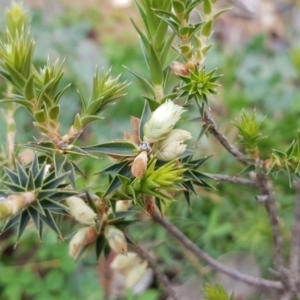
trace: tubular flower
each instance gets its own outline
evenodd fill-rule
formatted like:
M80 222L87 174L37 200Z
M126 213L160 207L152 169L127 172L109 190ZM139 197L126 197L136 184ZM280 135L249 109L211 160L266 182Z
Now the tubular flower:
M172 160L176 158L182 153L186 150L186 145L182 143L184 143L184 141L192 138L192 135L188 131L180 129L173 129L166 138L159 143L158 148L156 155L159 160L168 161Z
M78 230L71 240L69 246L69 255L75 259L76 259L85 246L95 241L97 237L97 233L93 225L88 227L85 227Z
M150 116L144 127L144 141L152 143L157 142L164 139L170 132L173 128L175 124L179 121L181 115L185 110L181 106L174 104L171 100L167 100L164 104L160 105Z
M83 224L90 225L96 224L95 223L96 218L97 220L97 215L81 198L74 196L73 196L66 199L66 202L69 208L71 215L73 215L76 220Z
M113 226L106 226L105 231L105 236L107 240L109 245L113 251L114 251L118 254L126 254L127 252L127 242L123 232L115 227Z

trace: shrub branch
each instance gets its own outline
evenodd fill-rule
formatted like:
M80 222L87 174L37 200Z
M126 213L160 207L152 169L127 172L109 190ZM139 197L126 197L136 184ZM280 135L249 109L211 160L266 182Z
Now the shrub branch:
M250 276L242 273L238 271L225 266L210 256L204 251L201 249L189 239L175 226L165 217L162 217L159 211L156 210L152 217L153 217L153 221L159 224L180 243L196 255L197 258L203 261L215 269L233 278L254 286L259 287L270 289L274 289L279 291L284 289L283 284L279 281L266 280L266 279Z

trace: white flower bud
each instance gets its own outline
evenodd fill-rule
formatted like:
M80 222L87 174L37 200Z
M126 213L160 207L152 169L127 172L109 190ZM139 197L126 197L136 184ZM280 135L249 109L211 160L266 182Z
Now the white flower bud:
M110 266L113 270L114 269L121 271L122 274L127 273L123 271L129 271L128 268L129 266L130 268L132 264L135 263L138 258L137 254L133 252L129 252L125 255L121 254L120 255L116 255L112 262Z
M69 255L75 259L77 258L84 245L84 241L89 230L89 227L86 227L79 229L75 235L72 238L69 245Z
M141 279L144 274L146 270L148 265L147 261L142 261L142 262L133 267L127 275L125 285L127 289L129 289L131 288Z
M173 129L164 140L163 140L158 144L161 146L165 145L171 142L178 141L183 141L187 140L192 139L192 136L190 132L186 130L180 129Z
M97 233L93 225L88 227L85 227L78 230L74 236L72 238L69 245L69 255L75 259L76 259L82 250L84 246L85 246L92 243L96 240L97 236Z
M121 201L117 201L116 206L116 212L125 211L127 211L131 205L132 201L133 200L119 200Z
M115 211L118 212L123 211L127 211L129 208L132 202L132 200L120 200L116 202L116 206ZM112 213L112 208L109 208L108 212L107 213L108 215Z
M73 196L66 199L66 202L69 208L71 215L73 215L76 220L83 224L90 225L95 224L95 221L97 217L97 215L81 198L74 196Z
M147 122L144 127L144 140L151 143L159 141L163 139L168 135L180 118L181 114L185 111L181 106L174 104L171 100L167 100L164 104L160 105L150 116L149 120Z
M166 161L170 161L177 158L178 156L186 150L186 145L181 141L174 141L176 142L172 142L164 146L157 151L156 155L159 160Z
M113 226L106 226L105 229L105 236L111 249L118 254L126 254L127 252L127 242L123 232L115 227Z
M168 161L172 160L176 158L182 153L186 150L186 145L182 143L186 140L191 139L192 137L191 133L185 130L179 129L173 129L166 138L159 143L158 148L156 155L159 160Z

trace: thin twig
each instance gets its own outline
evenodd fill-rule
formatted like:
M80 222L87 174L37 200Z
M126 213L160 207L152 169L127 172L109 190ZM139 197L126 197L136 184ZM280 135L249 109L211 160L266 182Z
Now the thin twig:
M271 227L273 240L274 244L274 250L275 264L276 270L281 270L283 266L283 262L282 247L283 243L278 216L276 201L275 202L273 186L271 182L267 177L267 176L261 173L257 173L256 176L258 186L262 195L267 197L263 202L268 216Z
M292 296L290 292L285 292L287 293L284 293L280 299L281 300L290 300Z
M300 183L299 181L294 183L294 186L296 190L295 216L293 228L292 233L291 243L290 262L290 283L293 289L297 290L297 285L299 286L299 264L300 242Z
M203 121L205 126L207 127L209 132L214 135L217 139L223 146L226 150L239 160L239 161L245 165L247 165L244 154L237 149L234 145L230 144L230 143L227 139L218 129L217 125L213 119L207 109L204 113Z
M216 180L220 182L226 182L234 184L242 185L252 187L256 187L258 186L256 181L249 179L239 177L231 176L220 174L207 174L206 172L207 175L212 177Z
M157 265L156 261L151 256L148 252L141 247L137 245L131 245L131 246L136 253L143 259L147 261L149 266L153 271L159 282L164 289L168 295L168 296L174 300L179 300L176 295L176 294L169 281L166 275L161 272Z
M266 200L264 202L265 206L269 219L272 230L275 251L275 265L277 270L281 269L283 265L282 254L282 239L280 229L276 204L274 196L273 186L270 180L264 174L258 173L256 177L258 186L263 196L266 196ZM243 153L239 151L236 147L229 143L227 139L218 129L217 125L213 119L207 109L204 113L203 121L208 128L209 132L214 135L225 149L235 157L242 163L246 166L248 164Z
M262 278L255 277L244 274L238 271L225 266L210 256L196 245L189 239L176 227L168 221L166 217L162 217L159 211L156 211L153 215L154 222L158 223L168 231L174 238L188 249L194 253L198 258L206 263L215 269L223 273L224 273L233 278L258 287L262 287L271 289L282 290L284 287L282 283L278 281L267 280Z

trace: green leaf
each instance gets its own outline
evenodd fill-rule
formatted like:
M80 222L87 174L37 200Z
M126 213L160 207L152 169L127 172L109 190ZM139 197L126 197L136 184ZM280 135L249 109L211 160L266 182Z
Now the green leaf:
M38 174L39 170L39 163L38 156L39 155L35 154L33 160L31 164L31 173L32 173L34 177Z
M21 213L21 217L19 223L17 237L17 242L18 242L23 233L27 226L30 219L30 217L29 213L26 208L26 210Z
M148 97L144 96L144 97L148 103L149 106L151 110L152 111L156 110L160 105L161 103L157 101L154 99L152 99Z
M36 201L34 202L30 205L31 206L29 207L34 209L39 213L43 215L45 215L45 212L41 205L39 201Z
M250 165L248 166L242 170L239 174L239 175L243 175L247 174L251 172L255 172L256 170L256 169L255 165Z
M152 8L152 3L147 0L141 0L142 4L143 2L144 13L145 11L147 25L149 40L153 41L157 28L158 24L158 20Z
M149 29L147 16L145 12L141 6L139 4L137 0L134 0L134 2L139 13L141 17L144 24L144 26L147 32L148 38L150 40L151 40L150 29Z
M31 219L32 219L34 224L37 229L39 238L40 240L42 239L42 235L41 228L40 229L41 223L39 217L39 212L34 209L31 207L30 206L27 210L29 214Z
M117 163L110 166L96 173L95 172L95 176L97 174L110 174L114 175L118 174L121 169L125 166L129 164L129 162L127 161L122 161L124 162Z
M86 178L86 176L82 170L77 166L75 162L71 161L68 162L72 165L72 166L74 169L75 173L80 175L85 178ZM68 163L67 161L66 165ZM67 169L66 171L68 171Z
M44 174L45 173L46 161L41 167L35 177L34 180L35 187L38 188L42 186Z
M17 171L19 178L20 185L24 186L22 187L26 186L27 180L28 180L28 176L18 161L16 161L16 165Z
M196 195L197 195L197 193L194 187L191 182L191 181L188 180L186 181L183 183L182 182L183 187L187 189L187 191L192 193Z
M50 119L53 120L58 120L59 115L60 111L60 106L58 105L54 105L56 106L51 107L51 109L50 109L48 114Z
M45 109L42 109L34 113L34 119L39 123L43 123L47 121L47 115Z
M27 80L24 89L24 95L27 100L33 100L35 97L34 80L34 78L35 74L33 72Z
M49 200L51 199L45 199L47 200L43 200L42 204L45 211L49 211L49 213L52 213L65 215L69 215L69 211L67 207L57 202L53 201Z
M34 150L35 151L39 151L49 155L52 156L52 154L56 151L53 144L49 142L30 142L27 144L22 144L18 146Z
M101 234L97 237L96 244L96 257L98 260L101 254L104 249L106 242L105 236L102 234Z
M29 191L31 191L35 189L34 179L33 174L32 172L29 172L28 179L26 186L26 190Z
M175 14L170 11L163 10L159 9L153 9L156 14L158 17L165 16L169 17L169 18L174 20L178 26L181 22L181 21Z
M107 154L111 155L124 156L135 156L139 153L139 149L138 146L132 143L124 141L118 141L114 142L110 142L91 146L89 146L83 147L81 148L87 151L98 152Z
M65 172L67 172L68 179L69 179L71 184L74 189L76 189L76 182L75 173L74 164L73 166L72 162L68 161L64 164L63 168Z
M4 170L6 174L15 185L19 185L20 183L19 176L15 173L6 167L4 165Z
M185 190L184 189L183 194L187 202L189 208L191 208L190 193L187 189L187 191Z
M105 119L102 117L101 117L94 115L87 115L89 116L85 116L81 118L82 125L85 126L90 123L94 121L101 120Z
M211 33L213 22L211 19L210 21L206 22L203 26L201 32L202 35L206 37L209 37Z
M150 74L153 85L158 87L162 87L164 83L164 76L162 67L159 59L153 47L153 45L150 45L149 51L150 53L149 62Z
M130 19L131 23L132 23L136 30L139 35L140 38L144 48L147 49L149 48L149 43L148 39L144 34L139 28L136 24L134 20L131 17ZM147 62L147 59L146 60Z
M168 61L166 64L166 60L168 56L169 52L169 51L171 48L172 43L176 35L176 34L174 31L168 38L165 42L164 47L161 52L160 55L160 61L162 65L163 69L164 68L170 65L169 64Z
M203 288L204 296L204 300L230 300L230 299L225 289L219 284L213 284L215 285L210 284L206 284Z
M212 5L210 1L211 0L204 0L203 5L203 10L206 15L210 15L212 11Z
M43 87L39 92L39 93L37 97L37 106L40 110L41 109L44 103L45 97L44 97L46 94L49 88L53 82L53 79L51 79L47 84L43 86ZM49 104L51 104L50 102Z
M8 182L2 181L2 185L3 184L7 187L13 192L15 193L24 192L26 191L25 187L19 186L21 185L16 185L12 183Z
M103 197L106 197L107 196L120 187L122 184L121 180L116 176L117 177L114 177L112 181L111 180L110 184Z
M73 190L62 190L60 191L54 191L56 192L49 197L49 198L51 201L55 201L58 202L63 200L67 198L77 194L77 191Z
M139 133L140 141L143 141L144 135L144 127L149 118L149 117L151 114L150 106L149 106L148 102L145 102L142 114L140 121L139 128Z
M44 180L43 187L42 185L43 190L51 189L55 190L59 185L65 178L67 175L67 173L65 173L58 177L53 178L55 179L50 180L51 176L49 176Z
M32 103L28 102L30 101L14 98L4 98L0 100L0 104L7 103L17 103L23 105L31 114L33 107Z
M192 10L197 6L205 0L196 0L194 1L190 1L189 5L186 7L184 17L186 20Z
M155 91L153 87L150 82L139 74L134 71L130 70L128 67L124 66L123 67L135 76L141 83L143 88L149 93L154 96L155 96Z
M17 91L22 91L26 83L26 80L23 75L19 72L12 66L8 63L6 61L5 66L7 70L8 70L12 80L13 85L19 90Z
M56 175L57 176L59 175L62 170L63 167L66 162L67 159L66 156L54 153L53 156L54 167Z
M57 93L54 98L54 103L58 103L63 95L71 85L71 83L70 83Z
M218 11L213 15L213 20L214 20L219 16L225 12L232 9L230 6L229 8L225 8Z
M94 212L98 214L99 212L95 204L95 203L90 194L87 189L86 191L86 195L89 206L92 208Z
M82 156L89 157L96 159L100 159L98 157L94 156L88 152L83 149L83 147L81 148L77 146L73 145L72 144L72 148L68 149L65 150L65 153L73 154Z
M180 36L179 27L179 25L174 21L168 18L162 16L158 16L159 18L165 22L173 29L174 33L178 36Z
M83 113L84 113L86 112L87 104L86 100L85 100L78 89L77 88L77 93L79 97L80 100Z
M57 233L59 237L63 240L63 238L61 234L59 229L58 228L56 223L53 218L52 214L46 209L45 210L45 216L41 215L40 216L40 217L45 224L46 224L53 230Z
M21 217L21 214L19 214L9 219L5 224L2 230L1 229L1 233L7 230L13 226L17 223L18 223Z
M155 34L153 44L156 52L160 54L164 46L166 40L166 36L168 28L168 24L162 21L161 21L157 29Z

